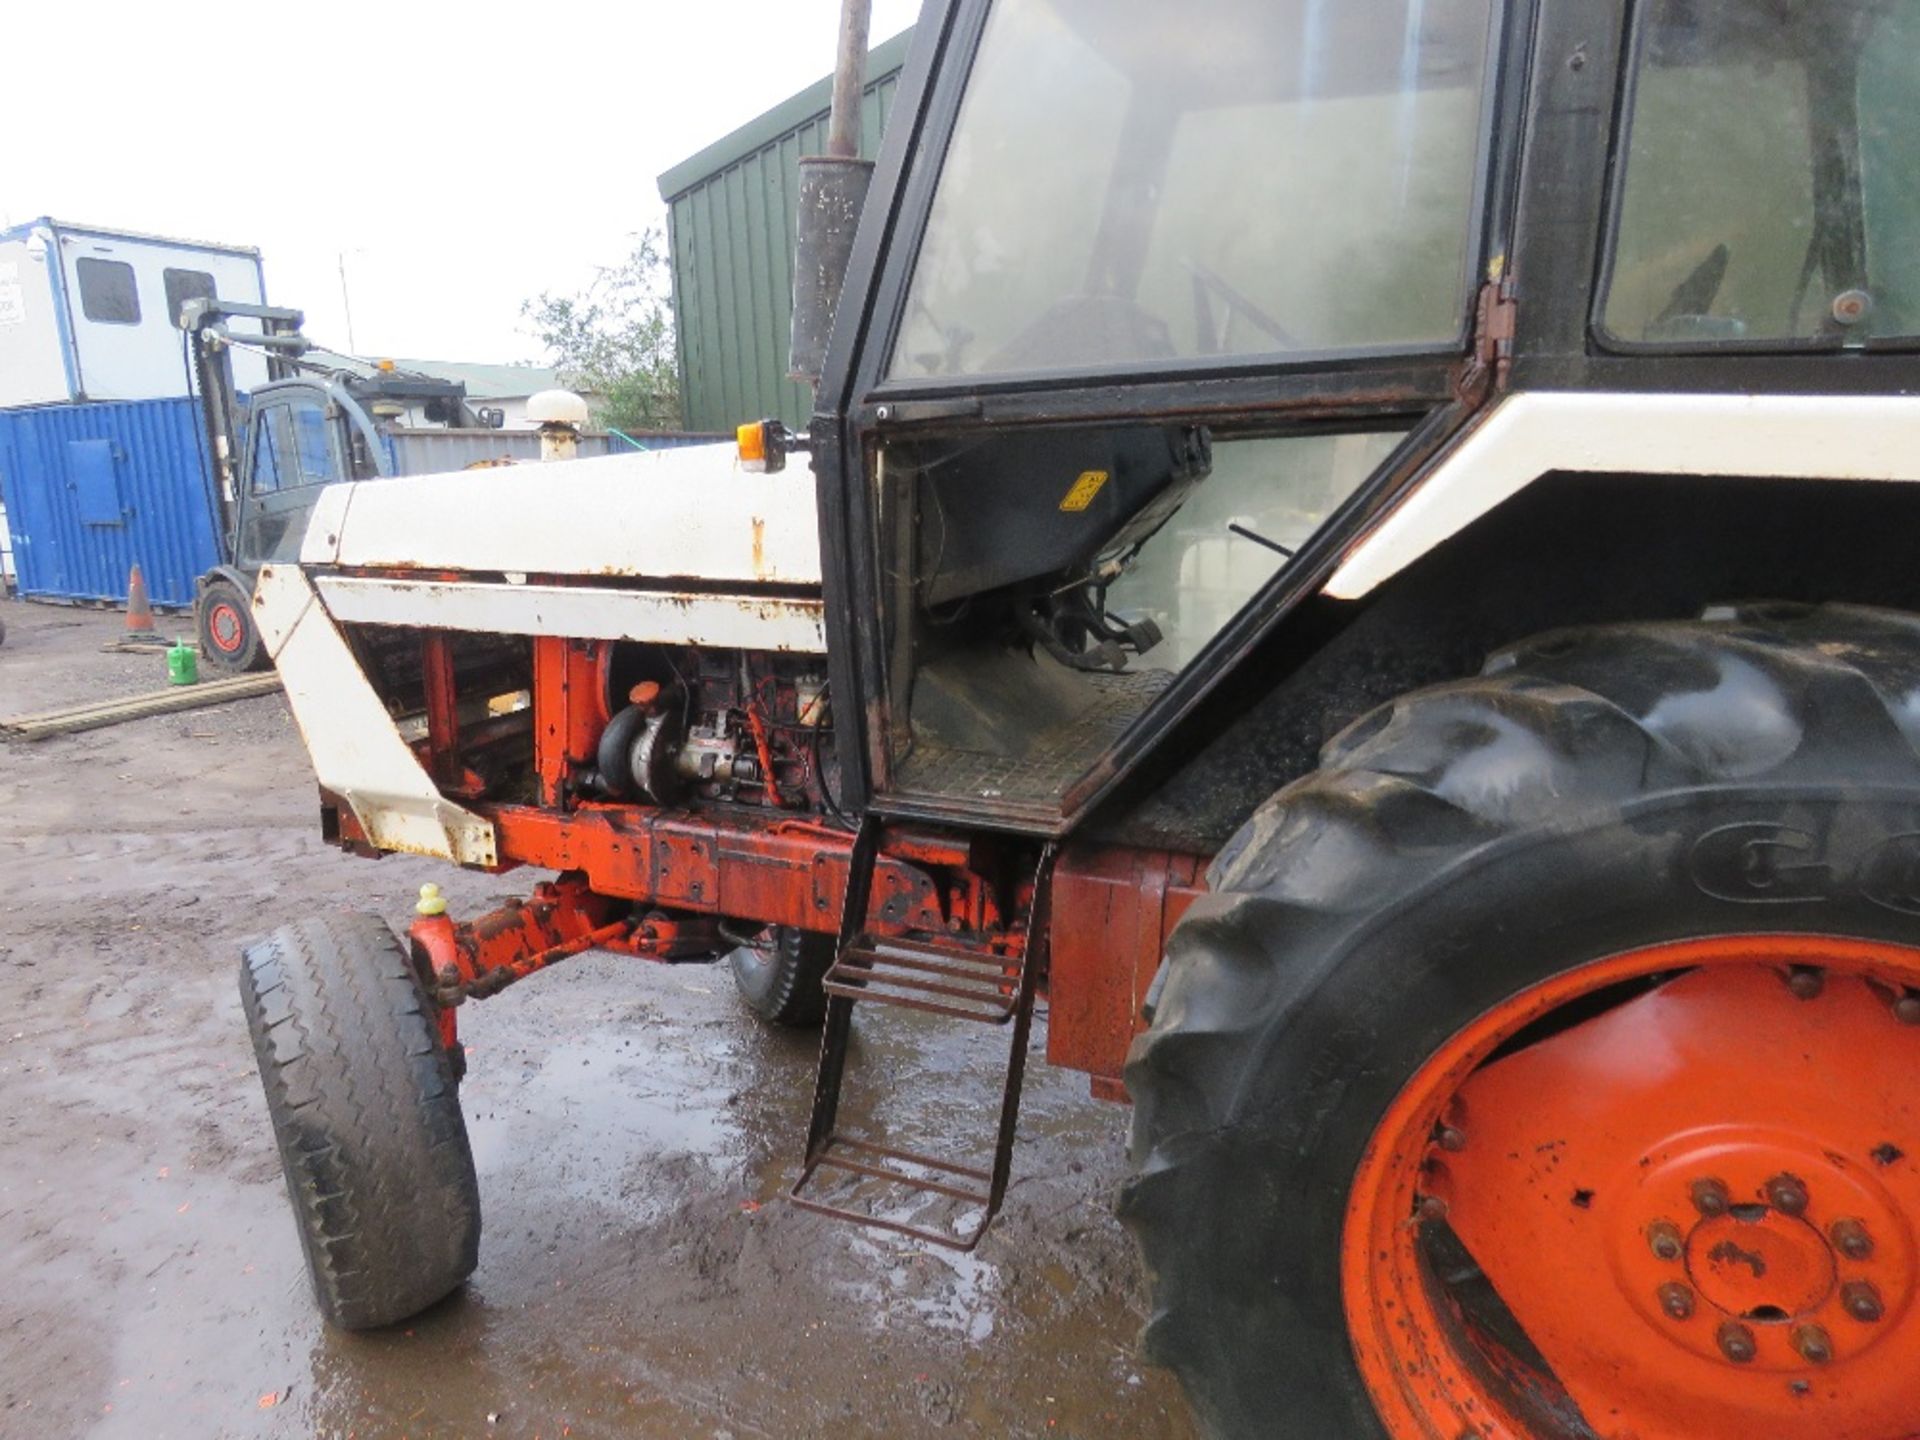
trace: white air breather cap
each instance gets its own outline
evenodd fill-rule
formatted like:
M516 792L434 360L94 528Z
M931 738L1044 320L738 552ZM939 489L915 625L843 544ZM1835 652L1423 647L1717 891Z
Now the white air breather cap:
M526 412L528 419L539 425L564 425L583 429L589 422L589 408L586 401L578 394L564 389L551 389L535 393L527 401Z

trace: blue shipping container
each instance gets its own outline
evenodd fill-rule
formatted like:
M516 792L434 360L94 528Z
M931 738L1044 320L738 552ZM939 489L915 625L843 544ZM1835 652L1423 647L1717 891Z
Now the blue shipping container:
M8 513L20 593L33 598L125 602L129 568L137 561L155 605L191 607L196 577L216 564L218 550L197 400L180 399L59 405L0 411L0 501Z
M209 472L198 400L184 398L133 402L100 402L0 410L0 501L11 531L19 593L32 599L125 602L129 568L137 561L155 605L186 608L193 604L196 578L216 565L219 553ZM538 457L536 432L485 431L476 451L472 432L428 430L386 434L387 464L402 473L456 470L476 459L506 454L525 461ZM727 435L640 434L625 442L603 435L586 436L582 455L725 442Z

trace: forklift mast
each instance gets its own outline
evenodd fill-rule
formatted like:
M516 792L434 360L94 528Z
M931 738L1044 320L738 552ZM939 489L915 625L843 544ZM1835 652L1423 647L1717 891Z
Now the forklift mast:
M243 399L235 382L231 353L235 342L264 351L270 384L292 380L300 373L294 361L312 347L302 332L304 313L291 309L223 300L216 297L190 300L182 308L182 322L209 452L210 509L216 518L223 563L235 564L240 493L235 470L243 462ZM258 331L235 333L233 320L257 321Z

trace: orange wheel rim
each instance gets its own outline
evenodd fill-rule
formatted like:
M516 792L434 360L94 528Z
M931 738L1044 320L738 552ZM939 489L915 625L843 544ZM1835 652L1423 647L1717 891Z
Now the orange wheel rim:
M1376 1408L1394 1440L1529 1440L1600 1436L1642 1440L1901 1440L1920 1435L1920 1243L1920 949L1826 937L1737 936L1656 946L1585 966L1509 999L1454 1037L1420 1069L1389 1108L1359 1165L1347 1212L1341 1273L1350 1338Z
M232 605L222 602L215 605L211 613L209 626L214 643L224 652L232 653L240 650L244 635L244 623L238 612Z

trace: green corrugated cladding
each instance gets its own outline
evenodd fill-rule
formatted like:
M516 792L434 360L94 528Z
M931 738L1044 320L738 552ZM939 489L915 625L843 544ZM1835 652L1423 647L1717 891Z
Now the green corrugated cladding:
M799 159L824 149L831 90L830 77L800 93L660 176L659 188L666 203L685 429L730 432L742 422L775 416L796 427L808 419L811 397L803 387L786 379ZM870 54L863 116L863 154L872 157L878 148L911 36L911 29L875 47Z

